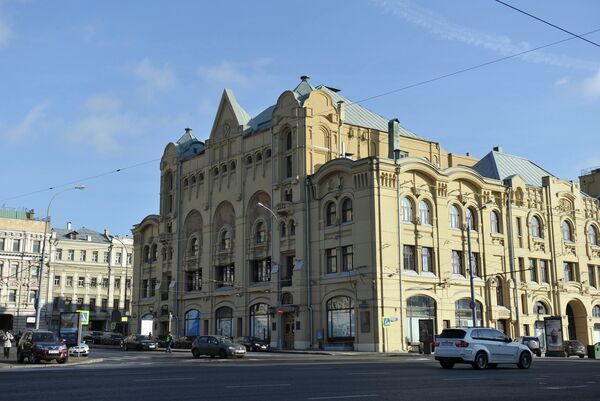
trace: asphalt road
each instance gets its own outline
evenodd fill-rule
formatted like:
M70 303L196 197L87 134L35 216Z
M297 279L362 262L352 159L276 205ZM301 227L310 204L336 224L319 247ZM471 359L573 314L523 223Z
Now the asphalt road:
M0 369L0 400L7 400L125 400L129 401L180 400L242 400L246 401L289 400L519 400L600 400L600 361L536 359L532 368L526 371L511 367L476 371L466 365L443 371L435 361L428 358L416 358L376 356L251 354L244 360L193 359L187 354L144 353L101 351L107 360L102 364L31 369Z

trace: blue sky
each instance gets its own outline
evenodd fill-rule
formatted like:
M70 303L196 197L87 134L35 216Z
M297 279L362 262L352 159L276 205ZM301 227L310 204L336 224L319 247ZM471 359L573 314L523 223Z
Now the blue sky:
M2 167L0 178L0 206L34 209L41 218L54 191L31 192L82 181L88 189L61 194L52 205L53 224L62 227L69 221L76 225L123 235L146 215L158 212L159 160L167 143L178 139L188 126L200 140L208 137L223 88L231 88L242 105L252 116L274 103L281 92L295 87L301 75L311 75L311 82L340 88L347 98L358 100L568 37L570 36L492 1L398 1L394 0L298 1L83 1L0 0L0 136ZM388 118L398 118L403 125L419 135L439 142L448 150L483 157L493 146L501 145L506 152L528 157L561 178L576 179L581 169L600 165L600 48L576 39L527 55L363 103L367 107ZM509 3L579 34L600 28L600 3L594 0L554 1L513 0ZM98 175L137 164L143 164L114 174ZM600 32L587 37L600 43Z

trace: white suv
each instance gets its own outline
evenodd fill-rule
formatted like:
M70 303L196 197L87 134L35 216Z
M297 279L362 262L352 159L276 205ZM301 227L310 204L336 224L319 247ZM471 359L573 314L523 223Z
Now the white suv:
M516 364L520 369L528 369L531 365L533 357L532 353L526 345L514 342L503 333L495 329L474 327L476 328L464 328L444 329L441 334L437 336L434 343L435 351L435 358L443 368L450 369L457 363L470 363L476 369L494 368L500 363Z

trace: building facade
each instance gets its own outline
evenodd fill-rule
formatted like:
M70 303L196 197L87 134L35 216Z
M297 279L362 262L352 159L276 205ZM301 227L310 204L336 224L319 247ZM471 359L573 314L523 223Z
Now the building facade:
M128 332L128 325L124 318L129 315L132 293L133 238L110 235L108 229L100 232L81 227L76 229L69 222L65 229L53 228L52 232L50 258L47 279L44 283L47 287L47 295L45 299L44 314L48 327L57 332L60 322L60 313L78 310L90 310L89 330Z
M44 239L45 221L35 220L33 211L0 210L0 330L12 330L16 332L35 327L36 314L35 303L40 286L39 279L39 270Z
M178 335L220 334L231 336L252 335L270 340L272 346L301 349L318 348L384 351L402 351L448 326L479 324L496 327L513 336L543 333L543 317L561 315L565 336L590 343L600 334L600 248L598 244L599 216L597 201L581 193L578 184L559 179L529 161L496 149L480 160L447 152L436 143L427 140L341 96L339 90L325 86L313 87L305 76L294 90L284 91L275 104L251 119L228 89L224 93L208 141L198 141L189 129L176 143L167 144L161 163L160 214L148 216L133 229L135 252L140 255L134 266L133 331L163 334L170 329ZM474 274L475 320L472 314L469 275Z

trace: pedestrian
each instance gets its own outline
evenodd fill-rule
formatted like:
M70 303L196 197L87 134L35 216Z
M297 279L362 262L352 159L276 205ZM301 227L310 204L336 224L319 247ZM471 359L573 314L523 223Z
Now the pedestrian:
M171 348L173 340L173 338L170 331L168 333L165 340L166 346L166 352L168 353L172 353Z
M12 341L14 338L12 334L9 329L9 331L5 332L2 338L4 345L4 355L5 359L9 359L10 353L10 349L12 346Z

